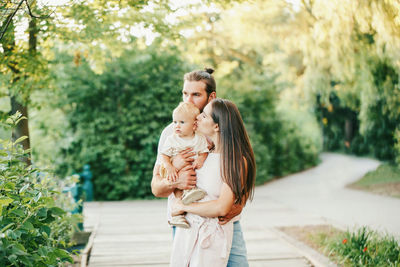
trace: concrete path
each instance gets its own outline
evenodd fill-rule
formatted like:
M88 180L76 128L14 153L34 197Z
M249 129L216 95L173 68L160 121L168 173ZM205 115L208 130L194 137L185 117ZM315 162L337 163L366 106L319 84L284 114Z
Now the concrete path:
M274 201L291 209L295 210L304 216L311 215L323 218L339 226L351 229L355 227L368 226L373 229L389 233L400 238L400 199L382 196L362 191L345 188L345 186L361 178L366 172L376 169L380 163L378 161L366 158L360 158L339 154L327 153L323 153L321 157L322 163L315 168L293 175L287 177L257 188L257 197L263 197L270 201ZM292 223L297 224L303 224L296 218ZM255 200L255 205L258 205Z
M241 221L246 242L250 266L283 266L311 266L310 261L315 265L324 266L330 266L326 258L304 247L295 245L276 229L281 226L332 224L350 228L356 225L368 225L376 229L385 229L391 233L399 233L400 223L399 216L400 200L365 193L344 188L345 185L360 178L368 171L376 168L380 162L368 159L363 159L336 154L322 154L322 164L314 168L304 172L289 176L256 188L254 200L245 207ZM170 229L165 221L166 200L145 201L99 202L84 203L85 229L93 228L97 224L97 234L94 240L89 266L168 266L172 238Z

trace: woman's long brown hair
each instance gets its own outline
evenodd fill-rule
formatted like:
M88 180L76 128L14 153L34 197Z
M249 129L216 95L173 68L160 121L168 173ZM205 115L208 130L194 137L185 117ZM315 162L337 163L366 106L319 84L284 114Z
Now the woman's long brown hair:
M234 103L228 100L216 98L211 103L211 116L214 122L218 124L220 133L219 138L221 153L221 172L222 178L232 190L235 196L235 203L245 203L248 199L252 200L254 193L256 171L256 167L254 155L244 124L239 111Z

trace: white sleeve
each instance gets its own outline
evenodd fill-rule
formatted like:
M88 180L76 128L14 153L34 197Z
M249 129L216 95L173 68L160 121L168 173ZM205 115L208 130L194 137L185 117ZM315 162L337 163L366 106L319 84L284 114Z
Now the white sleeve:
M199 135L198 143L197 146L196 144L198 153L208 153L209 151L208 147L208 143L206 137L200 134Z
M166 155L170 157L172 157L172 153L173 143L172 136L168 136L161 149L158 153L160 156L161 154Z
M173 127L172 123L165 128L164 129L161 134L158 145L157 158L155 164L157 165L161 164L161 152L167 139L171 134L172 136L173 131Z

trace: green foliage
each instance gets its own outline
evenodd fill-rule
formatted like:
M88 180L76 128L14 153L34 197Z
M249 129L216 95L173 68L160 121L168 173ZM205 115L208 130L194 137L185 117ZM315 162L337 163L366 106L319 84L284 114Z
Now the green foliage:
M71 255L64 249L69 245L69 240L73 229L73 225L77 223L79 217L68 214L63 208L67 199L62 195L53 177L50 177L40 170L26 164L21 160L26 154L19 144L26 137L22 137L14 142L7 140L1 140L0 166L0 266L56 266L63 262L72 261ZM17 113L9 118L3 125L7 127L14 127L20 121L26 118Z
M396 128L399 129L400 113L400 82L398 78L400 74L400 71L396 72L393 66L387 61L376 60L373 65L372 74L374 78L374 84L373 91L370 98L365 100L364 107L365 110L363 116L365 127L364 125L363 134L369 143L372 143L371 147L375 156L380 159L394 161L395 157L395 153L394 146L395 142L394 135Z
M277 84L275 81L276 77L271 77L265 74L257 74L252 69L234 72L231 76L224 78L223 86L230 89L228 92L222 93L225 98L231 99L237 104L247 128L255 154L257 166L257 184L262 184L269 180L273 177L286 175L290 173L296 172L315 165L318 161L319 147L318 138L312 140L312 135L308 136L304 135L301 124L296 123L292 118L290 114L284 111L277 111L278 89ZM309 126L306 121L310 118L303 118L303 124Z
M400 167L400 129L397 129L395 133L395 138L396 142L395 146L396 154L396 163L399 169Z
M400 245L394 237L388 235L383 237L380 236L378 232L370 230L365 227L363 227L356 232L350 232L348 231L335 240L332 241L329 245L330 253L340 259L340 264L346 266L364 266L368 267L379 266L391 266L396 267L400 266Z
M376 184L389 183L400 183L400 169L393 165L387 164L381 164L376 170L368 172L363 178L358 181L357 180L357 185L363 186L367 186Z
M64 69L66 77L60 77L61 93L60 105L65 112L72 134L73 141L61 152L65 162L59 167L59 172L63 174L73 171L79 171L84 164L89 164L93 173L94 193L96 199L107 199L111 200L148 197L152 195L150 185L153 165L156 157L158 140L162 130L171 121L172 111L181 99L182 80L185 64L173 49L166 51L160 51L160 46L134 51L127 51L119 58L113 60L100 75L94 73L85 60L78 66L70 64Z

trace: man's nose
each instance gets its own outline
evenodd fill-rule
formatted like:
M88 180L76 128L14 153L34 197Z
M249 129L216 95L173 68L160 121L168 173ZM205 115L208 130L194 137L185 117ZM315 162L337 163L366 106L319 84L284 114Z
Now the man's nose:
M193 101L193 97L192 96L188 96L187 99L188 102L193 103L195 103Z

